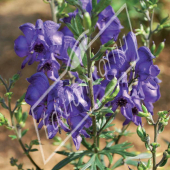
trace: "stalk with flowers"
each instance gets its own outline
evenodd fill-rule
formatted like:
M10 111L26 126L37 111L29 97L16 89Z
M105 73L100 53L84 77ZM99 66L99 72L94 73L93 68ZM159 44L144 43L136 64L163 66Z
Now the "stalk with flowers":
M64 130L72 140L77 150L79 150L81 144L87 149L75 152L66 150L59 151L55 154L60 154L66 156L66 158L54 166L52 170L57 170L64 167L69 163L73 164L75 169L89 169L93 170L98 169L114 169L128 163L127 169L134 165L139 170L147 170L151 169L156 170L160 167L164 166L170 156L170 144L163 153L161 161L157 163L156 156L157 147L161 147L157 141L158 135L163 131L169 120L169 111L162 111L158 112L158 121L153 120L153 104L160 99L160 88L159 84L161 81L158 77L160 70L154 62L165 46L165 42L161 42L157 50L155 44L151 45L151 41L152 35L169 26L168 17L163 19L154 30L152 24L154 17L154 10L157 6L158 0L139 1L141 8L135 7L137 11L144 14L148 26L147 30L142 24L140 29L136 29L136 34L130 31L124 38L124 44L121 46L117 45L118 37L121 31L124 27L116 15L111 5L112 0L54 0L48 1L44 0L51 8L53 21L43 21L38 19L35 25L28 23L24 24L19 27L24 35L18 37L14 43L14 50L19 57L25 57L21 67L23 70L26 64L31 65L35 62L38 62L37 72L26 80L30 83L26 92L16 103L15 108L11 108L12 88L19 78L19 74L15 75L6 83L1 76L0 79L6 90L7 103L2 97L0 100L2 106L9 111L11 118L12 126L2 113L0 116L1 124L14 131L15 135L9 136L13 139L18 139L23 150L34 166L38 169L44 169L39 165L30 157L30 152L38 151L32 147L42 143L37 140L31 141L29 145L22 142L22 137L26 134L27 130L23 130L27 116L26 112L22 113L22 105L26 103L30 105L30 114L36 121L39 131L44 127L47 129L48 139L52 139L56 137L57 133L63 133ZM120 137L129 135L127 129L131 122L137 125L137 134L146 147L150 154L143 154L137 155L133 152L126 151L133 146L129 142L119 143ZM117 135L115 130L105 130L113 125L116 115L121 113L125 118L122 129ZM154 139L150 139L142 123L142 118L147 120L148 124L152 125L154 130ZM100 45L94 54L92 46L97 37L100 41ZM17 159L11 158L11 165L15 166L19 169L23 169L22 164L17 164ZM138 47L136 35L140 35L144 46ZM103 69L105 73L104 76L97 66L99 62L104 62ZM118 154L123 157L117 161L113 163L114 154ZM68 6L74 7L74 11L70 13L65 13ZM106 143L105 147L101 147L100 142L102 138L106 139ZM141 159L150 157L147 162L142 162ZM109 164L105 163L104 155L108 158ZM84 161L84 157L89 157L88 163ZM87 142L87 138L91 138L91 143ZM98 32L96 36L96 29Z

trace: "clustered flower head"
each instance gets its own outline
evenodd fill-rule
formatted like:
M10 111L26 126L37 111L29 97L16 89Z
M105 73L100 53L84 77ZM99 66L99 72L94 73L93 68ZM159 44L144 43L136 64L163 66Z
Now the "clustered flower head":
M73 33L66 27L61 29L59 24L52 21L43 21L38 19L35 26L31 23L27 23L19 27L24 34L24 36L19 36L15 41L14 47L16 54L20 57L25 57L21 67L24 68L26 64L30 65L37 61L38 63L37 72L26 80L30 83L26 93L25 100L33 109L30 110L30 114L37 120L39 130L46 125L49 139L53 138L57 133L61 133L61 129L68 133L71 133L76 148L78 151L83 136L87 138L91 136L87 133L92 125L92 120L89 114L91 109L91 105L89 95L89 89L85 86L81 86L78 84L83 83L78 71L71 72L75 79L73 83L68 80L60 80L59 73L63 68L60 66L59 61L65 66L71 66L71 63L68 64L69 59L69 55L67 52L70 47L78 58L79 68L85 69L82 60L82 53L77 41L74 37ZM104 66L105 73L105 79L101 83L93 86L95 103L97 104L97 100L102 100L105 96L105 90L110 81L116 77L118 81L117 86L121 87L118 95L111 101L105 103L105 107L111 107L114 112L119 108L122 114L126 119L123 124L126 125L131 121L138 125L142 124L141 119L138 115L138 112L143 110L141 106L144 103L150 113L153 114L153 103L157 101L160 97L159 85L160 81L157 77L160 71L158 67L153 64L153 59L155 58L147 47L142 47L138 48L136 37L133 32L129 32L124 39L124 45L121 47L106 53L105 59L106 63ZM105 44L110 40L116 41L122 28L119 19L115 16L114 20L110 22L109 26L105 30L105 27L110 20L115 14L111 6L109 6L98 14L98 20L95 27L97 27L102 32L100 36L101 44ZM87 11L91 16L92 10L92 5L90 0L81 0L83 9ZM79 14L78 9L72 13L69 13L69 17L62 19L62 22L68 23ZM100 78L97 72L97 68L95 66L92 77L94 81ZM49 79L55 82L50 89ZM87 73L82 72L86 77ZM110 114L106 114L106 116L110 116Z

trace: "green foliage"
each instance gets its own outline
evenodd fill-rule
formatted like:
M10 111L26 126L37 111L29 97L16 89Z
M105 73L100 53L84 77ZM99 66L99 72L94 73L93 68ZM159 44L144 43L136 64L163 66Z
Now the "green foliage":
M18 160L12 157L11 159L10 157L10 162L11 166L16 166L18 170L23 170L22 166L23 168L23 164L17 164Z
M126 151L126 149L128 149L134 146L130 144L132 143L125 142L121 144L117 144L110 147L107 147L107 146L101 151L98 153L105 153L106 152L111 153L118 154L125 158L128 156L136 156L136 154L132 153Z
M56 153L67 156L68 157L64 159L56 165L54 166L52 170L59 170L60 169L72 161L79 158L80 160L80 158L86 156L84 155L88 155L92 153L92 151L86 151L72 152L59 151Z

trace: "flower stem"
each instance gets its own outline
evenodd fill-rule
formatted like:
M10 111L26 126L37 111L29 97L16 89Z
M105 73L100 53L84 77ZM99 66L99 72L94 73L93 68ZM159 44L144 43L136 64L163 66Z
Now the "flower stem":
M24 152L32 163L36 168L37 170L41 170L41 169L34 161L27 151L23 143L22 142L20 135L18 132L17 128L15 124L14 117L14 112L16 108L12 109L14 110L12 112L11 105L11 99L8 98L8 110L10 114L12 124L12 128L13 127L16 134L18 140ZM10 87L9 89L6 83L5 83L1 77L0 78L0 79L4 86L6 90L6 92L10 92Z
M52 0L48 3L50 3L51 11L53 21L57 23L57 18L56 14L57 14L55 7L55 3L54 0Z
M156 161L156 149L154 146L152 150L153 166L153 170L157 170ZM158 122L153 125L154 127L154 142L157 143L158 131L157 130ZM159 119L158 120L159 122Z
M150 29L149 34L147 38L146 42L148 49L150 46L150 40L152 36L153 32L154 33L152 29L153 24L154 12L154 8L152 11L151 17L149 21L149 23L150 27L149 25Z
M91 47L89 47L86 52L87 56L88 73L88 77L89 81L88 80L89 88L89 92L91 103L91 105L92 113L95 108L94 96L93 85L92 71L92 67L91 54ZM96 146L97 148L97 142L98 144L97 139L98 141L97 136L97 132L96 121L96 117L94 114L92 117L93 122L93 126L94 142L95 151L97 154L97 150Z

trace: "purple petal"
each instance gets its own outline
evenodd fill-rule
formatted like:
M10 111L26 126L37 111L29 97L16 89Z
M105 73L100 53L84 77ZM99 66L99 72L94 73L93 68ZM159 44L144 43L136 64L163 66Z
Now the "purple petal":
M24 34L29 45L30 43L31 45L31 42L33 39L34 34L35 30L35 26L34 25L30 23L25 23L27 24L24 24L19 27L20 29Z
M49 139L51 139L57 134L58 130L58 129L57 125L48 125L47 128L48 135Z
M45 92L48 88L49 87L49 83L47 78L43 73L37 72L39 73L36 73L26 80L32 85L29 85L29 86L26 93L25 100L28 104L33 105L34 105L34 104Z
M78 136L73 138L74 145L75 145L77 150L79 150L82 139L80 135Z
M19 57L23 57L27 56L28 52L29 48L28 50L28 45L25 37L24 36L20 36L15 40L14 44L14 48L16 53Z
M130 62L132 62L136 60L137 52L136 50L138 49L137 41L136 36L133 32L129 32L128 34L124 39L124 43L125 43L122 48L123 48L124 53L125 51L127 61Z

